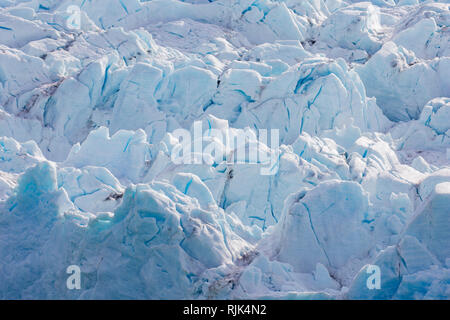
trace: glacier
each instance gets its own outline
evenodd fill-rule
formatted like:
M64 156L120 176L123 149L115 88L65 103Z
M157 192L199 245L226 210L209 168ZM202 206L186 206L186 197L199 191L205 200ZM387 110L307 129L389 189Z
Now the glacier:
M0 0L0 299L450 299L450 2L446 0L83 0ZM221 151L221 156L192 152L188 158L201 161L175 163L171 157L180 146L177 131L196 136L198 122L203 132L191 143L207 145ZM68 267L75 265L81 269L81 289L72 291L67 287ZM274 159L275 163L251 162L236 151L240 148ZM257 139L262 130L277 131L278 145ZM372 288L368 282L374 265L380 272L379 288ZM231 148L217 137L246 138Z

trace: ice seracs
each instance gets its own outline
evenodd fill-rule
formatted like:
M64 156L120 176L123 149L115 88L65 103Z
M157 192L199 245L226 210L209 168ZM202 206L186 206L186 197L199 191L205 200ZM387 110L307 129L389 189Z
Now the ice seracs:
M377 0L366 2L343 1L207 0L0 1L0 299L362 299L450 299L449 207L450 159L450 68L449 45L450 7L445 1ZM220 155L192 149L175 162L172 155L181 146L179 131L188 132L192 144L215 145ZM67 266L81 267L81 290L66 289ZM257 152L271 160L270 174L261 174L268 166L264 161L250 161L246 155ZM380 290L366 284L371 270L380 270ZM278 141L260 139L262 131L277 130ZM245 137L232 146L217 137ZM197 122L202 135L194 135Z

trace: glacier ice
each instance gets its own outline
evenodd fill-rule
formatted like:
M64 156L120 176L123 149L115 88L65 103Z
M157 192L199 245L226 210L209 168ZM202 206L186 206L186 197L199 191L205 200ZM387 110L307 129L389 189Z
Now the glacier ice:
M399 0L302 0L150 0L5 0L0 2L0 299L450 299L450 6L447 1ZM217 147L221 155L190 152L178 163L171 157L180 146L179 129L196 138L191 143ZM73 264L81 267L81 291L66 288L67 268ZM372 289L367 282L375 265L380 270L380 289ZM262 130L277 130L279 142L259 140ZM261 158L252 163L245 156L256 150ZM231 146L218 138L245 139ZM196 137L196 124L200 123L201 135ZM267 169L264 159L274 160Z

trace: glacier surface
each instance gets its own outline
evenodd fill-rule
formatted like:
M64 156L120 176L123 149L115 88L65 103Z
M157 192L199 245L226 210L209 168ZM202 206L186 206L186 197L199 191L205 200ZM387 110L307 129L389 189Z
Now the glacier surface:
M153 0L0 0L0 299L450 299L450 5L448 1L394 0ZM176 132L195 133L199 122L203 134L192 143L210 143L223 152L223 157L191 153L189 158L209 160L175 163L171 157L180 146ZM275 162L272 167L262 162L248 162L235 150L262 151ZM75 265L81 268L81 290L69 290L67 267ZM278 147L254 138L263 130L277 130ZM248 137L232 148L218 140L217 136ZM380 288L373 288L367 283L374 265L380 272Z

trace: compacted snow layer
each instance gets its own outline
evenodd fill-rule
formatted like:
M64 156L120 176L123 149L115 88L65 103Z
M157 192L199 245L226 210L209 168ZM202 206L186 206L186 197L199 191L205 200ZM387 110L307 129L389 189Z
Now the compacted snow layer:
M150 0L0 0L0 299L54 298L87 299L230 299L235 298L330 299L450 299L450 9L447 1L395 0L358 1L346 0ZM179 149L178 132L182 129L204 146L213 143L223 155L184 154L199 161L174 161L173 155ZM68 290L66 268L74 265L81 268L81 290ZM262 152L269 161L250 162L238 149ZM264 130L277 133L270 142L256 138ZM231 147L218 137L247 138ZM370 285L372 270L379 270L379 288Z

